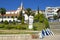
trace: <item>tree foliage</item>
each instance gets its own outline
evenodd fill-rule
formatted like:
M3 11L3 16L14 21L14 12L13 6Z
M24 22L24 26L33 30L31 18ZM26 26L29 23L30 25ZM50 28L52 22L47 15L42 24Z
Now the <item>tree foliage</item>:
M45 28L50 28L49 25L48 19L45 18L44 20Z
M43 23L45 26L45 28L49 28L49 23L47 19L48 18L45 18L44 14L39 13L39 14L36 15L34 17L35 22L38 21L36 22ZM39 15L39 19L38 16L38 15Z
M8 24L10 23L6 20L5 19L4 24Z
M18 20L22 20L22 11L20 11L18 18Z
M32 11L31 13L32 10L29 8L26 9L27 12L26 13L28 16L31 15Z
M24 23L24 17L22 11L20 11L20 13L18 17L18 21L19 20L22 22L20 23Z
M41 14L40 13L34 16L34 20L40 21L39 22L43 22L44 21L44 18L45 18L43 14ZM38 15L40 15L38 16ZM39 18L38 17L39 17Z
M4 8L0 8L0 11L1 15L7 14L6 13L6 9Z
M5 13L6 15L6 9L4 8L0 8L0 13L2 16L2 23L3 21L3 17Z
M58 19L58 17L59 16L55 15L53 16L54 20Z

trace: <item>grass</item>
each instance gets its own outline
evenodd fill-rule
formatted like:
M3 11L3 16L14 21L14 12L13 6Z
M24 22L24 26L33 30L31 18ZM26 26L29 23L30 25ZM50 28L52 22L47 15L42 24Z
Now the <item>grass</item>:
M0 34L35 34L39 32L37 32L27 30L0 30Z

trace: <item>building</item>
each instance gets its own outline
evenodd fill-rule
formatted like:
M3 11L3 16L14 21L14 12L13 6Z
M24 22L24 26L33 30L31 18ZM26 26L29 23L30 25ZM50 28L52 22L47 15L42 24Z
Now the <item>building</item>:
M40 15L41 14L44 14L45 12L45 10L39 10ZM36 14L34 15L38 14L38 11L37 10L33 12Z
M18 17L21 10L23 10L23 14L25 12L23 6L22 2L21 5L18 9L17 7L17 10L6 11L6 13L3 17L3 21L7 21L6 20L9 22L10 21L14 21L12 20L18 21L17 17ZM0 13L0 23L2 20L2 15Z
M54 15L58 15L59 10L58 12L59 8L60 10L60 7L46 7L45 12L45 14L46 18L50 19L54 19L53 18ZM60 14L60 13L59 13L59 14Z
M56 12L59 14L57 14L60 19L60 9Z
M17 10L6 11L6 13L3 17L3 21L7 21L6 20L9 22L13 22L13 20L18 21L19 21L17 18L22 10L23 14L26 12L25 8L23 7L23 3L20 4L22 5L18 8L17 9ZM36 15L38 12L37 10L32 10L32 13L33 11ZM0 13L0 23L2 20L2 15ZM44 13L44 11L40 10L39 9L39 13ZM24 16L25 16L25 15L24 14ZM25 19L26 21L26 18Z

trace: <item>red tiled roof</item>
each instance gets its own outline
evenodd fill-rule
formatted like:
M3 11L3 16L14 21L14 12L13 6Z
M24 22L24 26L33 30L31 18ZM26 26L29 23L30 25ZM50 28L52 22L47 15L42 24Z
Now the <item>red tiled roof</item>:
M8 12L16 12L16 10L11 10L9 11L5 11Z
M6 14L3 16L19 16L19 14ZM1 17L1 13L0 15Z

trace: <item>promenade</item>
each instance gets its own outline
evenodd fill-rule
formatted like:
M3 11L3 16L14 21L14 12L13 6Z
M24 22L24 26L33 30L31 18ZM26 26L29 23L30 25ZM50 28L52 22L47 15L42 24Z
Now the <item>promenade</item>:
M48 36L46 36L42 39L36 38L38 39L33 39L31 35L29 34L9 34L11 35L5 34L7 35L3 34L5 35L0 35L0 40L60 40L60 35Z

